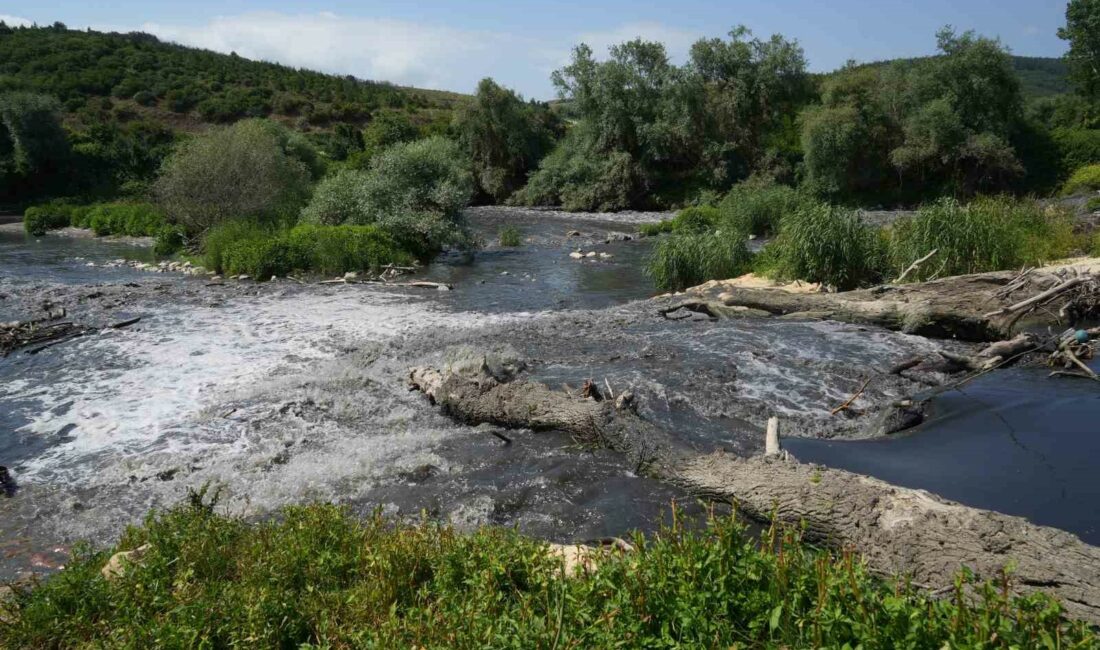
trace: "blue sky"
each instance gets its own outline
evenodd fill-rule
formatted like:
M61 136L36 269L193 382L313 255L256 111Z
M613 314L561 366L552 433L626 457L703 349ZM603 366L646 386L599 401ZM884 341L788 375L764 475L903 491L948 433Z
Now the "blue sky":
M168 2L117 0L111 2L6 0L0 7L0 17L12 22L64 22L70 27L148 31L168 40L316 69L403 84L470 92L481 77L490 76L530 97L544 99L553 96L548 74L567 60L571 47L584 40L601 53L608 45L639 36L665 42L674 59L682 60L693 41L704 36L721 36L736 24L745 24L762 38L777 32L801 42L813 71L831 70L849 59L864 61L928 54L934 50L936 29L946 24L1001 38L1017 55L1060 56L1066 47L1055 35L1064 18L1065 0L837 0L833 1L795 0L702 2L691 0L670 3L618 0L590 0L586 2L511 1L447 2L442 0L398 1L247 2L239 0Z

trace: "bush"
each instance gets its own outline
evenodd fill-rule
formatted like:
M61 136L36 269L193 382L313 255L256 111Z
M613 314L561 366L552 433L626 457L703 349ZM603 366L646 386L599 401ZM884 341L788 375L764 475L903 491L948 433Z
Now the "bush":
M186 143L167 160L161 175L154 187L155 194L171 220L193 235L231 219L246 219L272 222L296 217L308 195L311 178L315 172L310 165L307 145L299 138L293 138L279 125L263 120L248 120L203 134Z
M723 226L758 235L773 235L779 232L781 221L784 215L794 212L809 201L796 190L786 186L755 183L742 183L731 190L718 206Z
M163 213L154 205L146 203L114 203L93 206L85 219L97 236L116 235L139 236L155 236L165 224Z
M169 225L162 225L155 235L154 254L160 257L165 257L173 255L183 249L184 243L184 234L178 227Z
M647 262L646 272L660 290L681 290L714 279L726 279L741 275L748 271L751 265L752 255L746 247L744 234L739 232L682 232L660 241Z
M1067 196L1080 193L1100 191L1100 164L1092 164L1080 168L1076 170L1065 184L1062 193Z
M434 137L414 142L398 144L384 151L373 160L365 179L366 209L357 223L381 222L397 215L419 212L434 212L453 218L469 203L474 191L473 179L463 155L457 144L442 137Z
M204 265L215 272L233 275L245 274L265 280L272 276L284 276L294 271L340 274L350 271L376 270L386 264L409 265L415 261L414 255L403 248L393 236L378 226L330 226L302 224L287 230L279 230L250 222L229 222L209 231L204 239Z
M100 552L79 544L68 567L32 589L17 588L0 627L0 645L7 648L176 647L291 648L307 647L364 648L606 648L617 647L962 648L1027 647L1095 647L1096 635L1086 624L1063 620L1061 607L1046 595L1010 596L1007 584L979 583L965 572L957 579L954 593L938 598L903 581L876 579L856 553L831 554L814 549L789 531L775 530L770 544L763 544L732 517L714 517L699 531L675 522L652 537L632 536L636 552L600 558L599 570L562 578L562 560L547 552L546 544L501 527L486 527L466 536L436 524L397 524L378 515L362 521L337 506L319 505L288 508L277 516L253 523L217 513L197 499L193 504L150 515L142 526L129 529L115 549ZM149 551L119 578L104 581L99 571L113 552L146 545Z
M844 290L879 280L885 267L885 249L878 230L863 223L856 212L819 203L806 203L783 218L778 237L768 248L774 247L775 271L779 277L822 283Z
M520 230L514 226L506 226L505 228L501 229L498 235L499 245L503 247L519 247L522 243L522 236Z
M1072 219L1067 215L1054 210L1047 212L1035 202L1002 197L979 199L965 206L952 199L945 199L921 209L915 217L894 224L891 235L890 255L893 268L900 273L913 262L934 250L938 251L935 257L907 277L913 280L926 279L933 275L953 275L1009 269L1026 264L1037 264L1069 255L1078 244L1072 232Z
M316 186L309 204L302 210L301 217L302 222L324 225L337 225L345 223L356 223L361 224L370 223L374 215L369 209L366 189L368 176L365 172L353 169L342 169L325 178Z
M1052 134L1060 159L1061 166L1065 173L1069 173L1082 167L1090 165L1100 164L1100 129L1072 129L1064 128L1054 130Z
M26 232L36 237L44 235L47 231L66 227L71 224L74 206L68 203L60 201L54 201L48 203L27 208L24 214L24 227Z
M542 160L537 170L530 176L527 186L516 192L509 200L510 204L525 205L560 206L569 211L616 211L634 207L646 193L647 188L643 171L630 155L624 152L602 153L593 149L589 138L585 134L586 126L578 126L570 130L561 144Z

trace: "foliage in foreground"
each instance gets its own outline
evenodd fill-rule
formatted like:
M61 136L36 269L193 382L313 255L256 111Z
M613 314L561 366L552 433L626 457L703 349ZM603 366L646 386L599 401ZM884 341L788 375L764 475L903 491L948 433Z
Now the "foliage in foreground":
M1020 647L1095 648L1096 638L1084 625L1061 621L1059 606L1043 595L1010 598L1004 585L975 585L977 597L963 596L965 577L960 577L954 595L937 601L904 583L891 586L871 576L858 557L826 554L797 541L797 535L772 533L771 542L762 546L731 518L713 518L704 530L687 530L679 522L652 538L636 537L637 552L603 559L597 572L563 580L560 560L547 555L545 545L501 528L487 528L468 536L431 524L413 526L390 523L377 516L362 523L335 506L291 507L275 520L254 524L214 513L210 507L197 502L149 517L144 526L127 531L118 549L132 549L147 543L152 549L120 579L108 583L98 573L110 554L79 547L69 568L34 589L18 591L0 622L0 645L7 648L54 647L517 647L861 647L865 648Z
M285 276L296 271L316 272L330 275L377 269L386 264L407 265L414 262L415 256L409 252L386 230L376 225L352 225L330 226L303 224L287 229L279 228L254 222L233 220L209 231L203 240L203 262L205 267L219 273L234 275L245 274L260 280L266 280L273 276Z

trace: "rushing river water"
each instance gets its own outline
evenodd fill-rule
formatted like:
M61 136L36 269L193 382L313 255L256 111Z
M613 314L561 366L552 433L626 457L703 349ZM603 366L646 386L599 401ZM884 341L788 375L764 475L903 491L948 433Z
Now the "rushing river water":
M653 214L595 215L582 218L558 213L489 208L471 211L471 220L488 244L472 256L449 253L420 275L455 286L449 293L359 285L231 284L209 288L203 279L103 266L115 258L149 260L148 243L104 241L55 234L35 240L0 228L0 321L26 317L45 300L77 305L87 320L142 316L138 327L86 336L34 355L18 353L0 361L0 464L10 467L21 487L14 499L0 499L0 577L60 564L64 546L81 537L106 542L153 507L168 506L203 484L223 485L228 510L259 517L289 503L320 499L407 516L423 513L465 526L496 522L555 540L585 539L652 529L672 500L698 512L696 502L669 486L635 475L614 453L584 449L561 435L509 432L513 445L505 445L486 428L456 425L405 388L403 378L414 361L442 359L452 345L502 346L531 361L531 375L553 385L593 378L638 392L644 415L658 421L700 452L720 447L748 454L760 449L762 420L774 413L808 428L834 426L828 411L858 388L862 371L936 349L938 342L848 325L778 321L664 321L640 300L655 293L640 269L651 242L620 240ZM1097 395L1092 386L1048 380L1032 370L996 374L937 401L931 421L902 436L873 442L787 441L796 457L852 469L1069 530L1100 543L1095 509L1079 507L1092 501ZM511 250L492 243L505 223L519 227L525 244ZM575 249L611 255L578 261L568 256Z

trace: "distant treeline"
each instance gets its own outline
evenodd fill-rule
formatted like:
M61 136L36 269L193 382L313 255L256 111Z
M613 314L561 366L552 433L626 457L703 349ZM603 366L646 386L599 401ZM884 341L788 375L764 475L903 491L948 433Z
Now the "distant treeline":
M363 170L386 146L438 135L458 143L476 183L474 200L535 205L562 205L571 210L609 210L713 204L738 183L754 178L799 187L833 202L866 205L911 205L948 195L963 198L983 193L1050 194L1077 168L1100 160L1100 110L1081 57L1062 61L1011 56L999 41L946 29L937 34L937 56L849 66L828 75L810 75L800 45L777 34L763 40L738 27L725 39L700 39L684 65L672 64L663 44L636 40L612 47L606 59L580 44L570 63L552 75L561 100L553 105L529 101L487 79L472 98L312 72L165 43L148 34L110 34L68 30L62 25L14 29L0 23L0 203L23 203L45 197L77 196L108 200L120 195L143 196L169 153L182 141L217 124L264 116L305 134L331 172L344 167ZM1079 92L1067 94L1067 73Z

